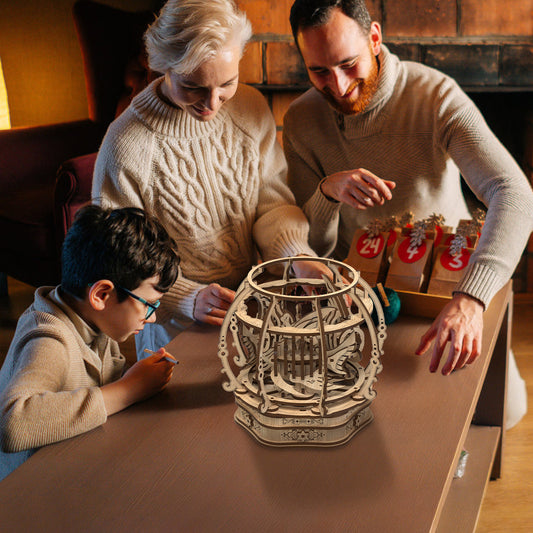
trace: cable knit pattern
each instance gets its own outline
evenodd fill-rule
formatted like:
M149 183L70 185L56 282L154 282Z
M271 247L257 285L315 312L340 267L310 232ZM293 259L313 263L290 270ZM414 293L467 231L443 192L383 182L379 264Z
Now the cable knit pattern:
M61 298L56 287L41 287L35 292L35 301L20 317L12 343L0 372L0 441L2 448L0 455L0 479L24 462L37 448L81 434L106 422L107 416L100 386L118 379L123 371L125 360L119 351L118 344L103 334L96 334Z
M310 220L310 243L320 256L334 252L334 257L343 260L347 255L355 229L364 227L375 218L383 219L412 210L418 220L434 213L444 214L447 225L456 226L461 218L471 218L461 190L461 174L475 194L488 208L484 230L470 264L456 290L472 295L487 305L495 293L512 275L533 227L533 195L528 181L516 163L487 126L478 109L452 78L421 64L401 61L383 46L380 56L380 76L377 90L365 113L349 116L338 114L315 89L311 89L293 103L284 118L284 146L289 168L289 183L298 203ZM328 201L317 186L324 177L339 171L364 168L380 177L397 182L392 201L365 211L355 210L344 204Z
M273 118L262 95L251 87L240 85L235 96L223 106L214 119L206 122L198 121L182 110L169 106L159 98L156 87L162 82L160 77L135 98L130 106L109 128L97 158L93 186L93 201L109 207L139 206L159 219L177 242L182 271L176 283L162 301L157 320L161 322L182 317L192 318L196 293L212 281L235 290L256 260L256 244L263 259L300 254L315 255L308 244L308 222L301 210L294 205L294 198L286 183L286 165L282 151L277 142Z

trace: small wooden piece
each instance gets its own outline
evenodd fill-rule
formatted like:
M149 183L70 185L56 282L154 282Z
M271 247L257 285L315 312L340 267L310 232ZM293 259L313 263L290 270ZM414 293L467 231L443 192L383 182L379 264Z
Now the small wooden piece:
M382 284L378 282L377 287L379 292L382 299L383 303L385 307L389 307L390 305L390 303L387 296Z

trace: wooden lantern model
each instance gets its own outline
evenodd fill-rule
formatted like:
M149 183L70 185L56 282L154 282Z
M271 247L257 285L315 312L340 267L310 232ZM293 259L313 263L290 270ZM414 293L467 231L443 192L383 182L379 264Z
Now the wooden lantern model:
M382 367L383 344L386 337L385 321L379 300L371 288L352 267L331 259L311 258L326 264L333 273L333 280L325 276L321 279L297 278L292 267L295 262L312 259L304 257L292 257L269 261L254 267L240 286L221 328L218 352L227 379L223 389L234 393L237 406L234 419L262 443L274 446L331 446L344 443L373 419L370 404L376 395L373 386ZM377 326L370 317L374 308L377 315ZM231 343L237 354L230 358ZM343 266L344 278L338 272ZM365 346L366 336L371 340Z

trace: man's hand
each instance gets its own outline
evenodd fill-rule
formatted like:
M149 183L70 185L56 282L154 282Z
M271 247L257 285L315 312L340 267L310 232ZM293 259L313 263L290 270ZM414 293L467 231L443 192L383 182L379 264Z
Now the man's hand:
M208 324L220 326L223 322L225 316L235 297L235 291L223 287L216 283L212 283L205 288L198 292L195 302L193 317L197 320Z
M331 175L325 178L320 185L322 193L328 197L347 204L356 209L364 210L377 205L383 205L386 200L390 200L392 196L391 190L395 188L395 182L381 179L369 171L364 169L358 169L356 170L342 171Z
M483 324L483 305L475 299L465 294L456 293L452 299L439 314L429 329L422 337L416 352L419 356L425 353L433 340L434 344L430 366L430 372L436 372L448 341L450 342L450 347L448 359L442 368L442 375L449 375L454 369L463 367L474 362L481 352L481 348Z

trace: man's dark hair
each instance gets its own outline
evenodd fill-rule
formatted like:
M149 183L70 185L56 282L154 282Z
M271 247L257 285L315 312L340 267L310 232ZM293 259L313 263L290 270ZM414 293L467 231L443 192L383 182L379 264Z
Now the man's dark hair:
M364 0L295 0L292 6L290 14L290 22L295 43L298 47L297 35L300 30L323 25L328 22L333 9L338 8L347 16L353 19L361 28L365 34L369 34L371 27L371 18Z
M107 279L118 285L133 291L146 279L158 275L160 279L155 287L159 292L167 292L177 278L179 270L179 258L175 252L176 244L164 228L156 219L137 208L105 209L95 205L89 205L79 210L72 225L67 234L62 249L62 277L61 286L64 291L79 297L85 297L87 286L101 279ZM122 290L118 294L119 302L128 297Z

